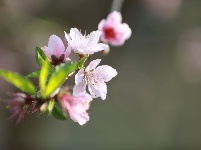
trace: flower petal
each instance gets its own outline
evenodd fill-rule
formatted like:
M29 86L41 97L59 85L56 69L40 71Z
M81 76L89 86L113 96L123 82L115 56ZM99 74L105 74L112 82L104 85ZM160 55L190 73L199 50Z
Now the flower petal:
M73 36L74 39L74 33L71 33L71 35L68 35L64 30L65 37L69 45L73 48L74 48L73 45L73 44L71 36ZM72 30L71 32L73 32ZM69 38L69 36L70 36L70 37Z
M127 25L129 24L124 23L122 24L117 24L114 26L115 34L115 38L113 39L108 39L111 45L115 46L119 46L123 45L128 38L130 38L132 32L129 26Z
M40 48L42 49L49 60L53 60L51 58L51 55L54 53L50 50L49 50L47 46L44 46Z
M104 19L102 19L98 25L98 30L101 30L101 32L105 24L106 20Z
M64 53L65 57L65 58L69 58L68 57L70 54L72 49L71 46L68 46L65 51Z
M82 101L79 102L81 103L75 103L73 102L77 99L72 97L71 99L63 99L62 102L62 110L65 116L68 116L68 113L70 117L74 122L78 122L80 125L84 125L88 120L89 122L89 117L87 113L84 105L86 104L83 105Z
M83 92L74 96L68 95L64 95L61 99L61 103L63 112L66 117L69 113L70 118L75 122L77 122L81 125L84 125L88 120L89 122L89 116L87 112L85 112L89 109L90 105L90 101L92 101L92 97L88 94Z
M87 124L85 123L89 121L89 117L88 113L85 112L81 113L77 114L79 113L72 111L74 110L69 110L69 114L71 119L75 122L77 122L81 125ZM73 108L79 111L79 109L82 110L81 108L77 107L78 108Z
M49 39L48 46L48 50L52 52L53 52L53 54L59 58L63 53L65 49L65 47L62 41L59 37L55 35L51 35Z
M86 91L86 82L84 81L80 82L79 84L75 85L74 86L73 91L73 95L78 95L78 94Z
M102 82L98 82L94 83L93 81L93 84L90 80L88 84L88 89L90 93L93 98L101 97L102 100L105 100L106 98L107 91L107 87L106 83Z
M122 29L124 32L124 36L125 40L130 38L131 34L132 34L132 30L131 29L128 25L129 24L123 23L122 25Z
M84 55L88 54L92 54L99 51L104 50L103 47L103 45L99 45L98 43L102 32L97 30L92 32L88 35L82 35L82 33L76 28L72 28L70 31L70 35L67 35L65 32L65 36L69 44L72 48L74 52L80 54Z
M75 76L75 84L78 84L83 81L84 77L84 69L80 69L76 75Z
M101 47L102 50L108 50L109 48L109 46L107 44L99 43L98 46Z
M106 65L101 65L103 66L98 66L94 71L93 73L99 77L97 78L100 78L104 80L106 82L110 81L111 79L117 75L117 73L116 69L115 69L110 66Z
M117 23L121 23L122 21L122 16L120 12L115 11L111 13L110 13L107 18L107 23L113 23L111 24Z
M102 59L98 59L91 61L88 66L87 66L85 70L87 71L85 72L87 72L96 68L99 64L101 60Z
M97 44L100 38L102 32L98 30L96 31L94 31L90 33L87 43L87 44L90 49L93 45Z
M91 95L88 95L90 94L83 92L79 92L81 93L76 93L78 94L73 96L77 97L75 98L80 100L78 101L83 101L81 102L87 105L84 105L86 111L87 109L88 111L90 104L90 102L94 99L92 99Z

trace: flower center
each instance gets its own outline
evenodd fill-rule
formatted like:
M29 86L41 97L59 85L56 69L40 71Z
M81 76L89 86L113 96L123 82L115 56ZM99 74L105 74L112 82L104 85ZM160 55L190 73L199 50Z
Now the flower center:
M58 58L54 55L51 56L52 60L51 64L55 66L59 65L60 64L65 62L65 55L63 54Z
M109 28L104 28L105 38L108 39L114 39L116 37L115 34L114 29L111 27L107 27Z

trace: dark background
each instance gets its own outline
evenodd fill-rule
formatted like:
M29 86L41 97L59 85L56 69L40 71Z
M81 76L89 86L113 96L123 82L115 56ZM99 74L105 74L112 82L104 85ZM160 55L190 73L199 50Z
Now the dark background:
M39 117L35 116L30 116L26 118L24 122L16 126L13 121L7 120L9 114L2 108L0 115L0 150L95 150L165 150L182 149L197 150L201 149L201 38L201 0L125 0L122 7L122 13L124 22L128 23L133 32L131 38L121 47L111 47L111 51L107 57L100 54L95 54L93 58L102 58L101 64L106 64L116 68L118 72L118 76L108 83L108 93L106 101L99 99L94 100L89 111L90 115L90 120L85 126L80 126L71 120L63 121L59 121L45 115ZM97 30L97 26L101 19L106 18L111 9L112 1L108 0L0 0L0 68L6 69L19 72L24 75L39 68L35 63L34 52L36 46L46 46L50 35L55 34L63 38L64 34L63 31L69 32L71 27L76 27L88 33L94 30ZM19 91L11 85L0 79L0 94L3 100L7 98L6 91Z

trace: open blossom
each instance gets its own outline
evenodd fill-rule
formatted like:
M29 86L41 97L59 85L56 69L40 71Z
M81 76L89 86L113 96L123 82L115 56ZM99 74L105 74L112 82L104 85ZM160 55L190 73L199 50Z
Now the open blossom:
M69 46L65 49L64 43L63 42L59 37L55 35L51 35L48 42L48 46L41 47L43 48L42 49L46 55L53 65L57 65L61 63L63 63L68 60L70 59L68 57L71 52L71 47Z
M117 75L117 71L113 68L110 66L106 65L98 66L99 62L100 64L101 59L98 59L91 61L89 65L84 69L80 69L78 72L75 76L75 85L73 91L74 93L85 92L87 83L88 85L88 89L93 98L101 97L102 100L106 99L107 90L107 86L105 82L107 82Z
M126 39L130 38L132 32L130 28L127 23L122 23L122 17L120 12L114 11L108 15L107 19L103 19L100 23L99 22L98 29L102 31L101 39L103 42L107 42L114 46L120 46L124 44L125 40L128 40Z
M101 35L101 31L94 31L90 33L90 34L86 36L87 35L82 35L82 33L76 28L71 28L69 36L65 31L65 36L67 40L69 45L71 46L75 53L77 53L81 55L92 54L96 52L102 51L103 50L108 49L108 45L102 43L98 43Z
M69 113L70 118L75 122L77 122L81 125L84 125L88 120L89 122L89 116L87 112L86 112L89 108L91 100L92 102L92 98L89 94L82 92L84 93L79 93L75 95L66 95L62 96L61 101L62 109L65 116L67 116Z

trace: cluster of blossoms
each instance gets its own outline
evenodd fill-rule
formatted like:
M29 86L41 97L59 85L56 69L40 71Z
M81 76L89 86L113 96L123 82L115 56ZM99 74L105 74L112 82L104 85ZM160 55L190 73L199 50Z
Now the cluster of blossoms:
M124 44L125 40L131 36L131 30L127 24L121 22L122 18L120 13L115 11L111 13L108 17L100 22L98 26L98 30L92 32L88 35L84 35L76 28L71 28L69 33L64 32L65 34L65 43L57 35L51 35L48 42L48 45L40 48L36 47L36 61L41 68L38 70L31 73L24 77L23 76L13 72L0 69L0 76L20 89L21 89L22 93L18 93L10 94L10 99L5 102L8 109L11 114L10 118L16 118L17 124L24 119L25 115L36 113L40 114L48 111L50 115L51 115L58 119L64 120L69 116L73 121L77 122L81 125L84 125L89 120L89 116L87 112L93 99L99 97L103 100L106 100L107 88L106 82L107 82L117 75L117 71L109 65L99 65L101 59L92 60L85 68L85 63L87 63L87 59L93 54L97 52L110 50L108 44L115 46L119 46ZM69 57L72 51L79 56L79 61L72 61ZM75 84L71 90L68 84L68 79L74 76L75 80ZM39 86L36 88L34 84L28 79L34 77L39 79ZM101 44L100 39L103 43Z

